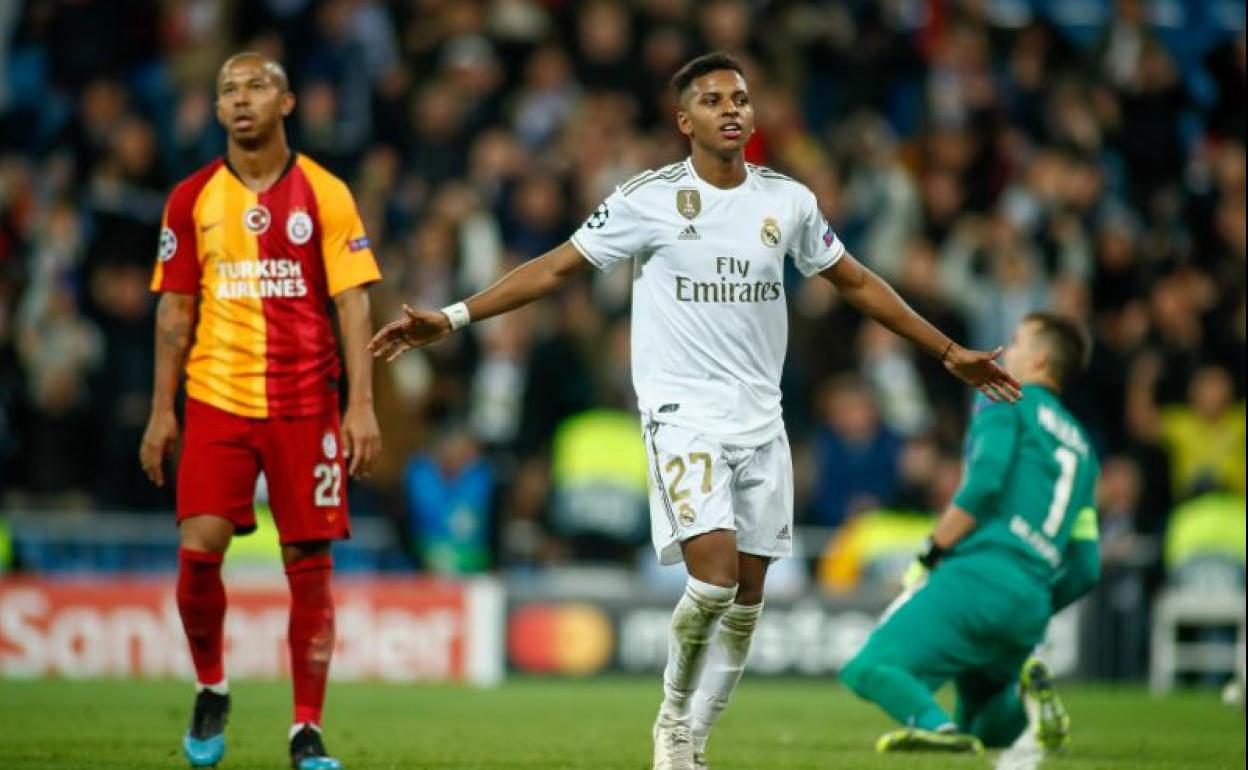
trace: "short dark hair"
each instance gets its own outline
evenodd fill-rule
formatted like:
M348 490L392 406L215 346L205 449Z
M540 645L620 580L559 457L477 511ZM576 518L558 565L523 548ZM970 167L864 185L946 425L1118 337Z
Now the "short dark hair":
M733 57L723 51L716 51L695 58L683 65L673 76L671 80L671 85L679 99L695 79L715 71L728 70L734 71L744 76L744 71L741 64Z
M1091 345L1088 333L1081 324L1064 316L1049 312L1033 312L1024 317L1024 323L1033 323L1038 326L1037 335L1049 352L1049 371L1063 388L1075 380L1086 368L1090 359Z

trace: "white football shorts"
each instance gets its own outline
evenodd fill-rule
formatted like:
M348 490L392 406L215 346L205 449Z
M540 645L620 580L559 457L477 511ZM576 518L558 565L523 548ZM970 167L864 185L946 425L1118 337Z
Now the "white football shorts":
M651 528L653 544L661 564L668 565L682 561L681 541L718 529L736 531L738 552L773 558L791 556L793 528L793 474L791 453L786 433L782 430L775 438L758 447L731 446L683 427L653 422L642 424L649 463Z

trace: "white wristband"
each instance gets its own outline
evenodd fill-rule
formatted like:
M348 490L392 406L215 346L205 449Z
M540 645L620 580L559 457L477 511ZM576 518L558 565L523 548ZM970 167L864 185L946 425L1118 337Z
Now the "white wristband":
M471 322L470 314L464 302L459 302L442 308L441 312L446 315L450 322L452 330L458 330L468 326Z

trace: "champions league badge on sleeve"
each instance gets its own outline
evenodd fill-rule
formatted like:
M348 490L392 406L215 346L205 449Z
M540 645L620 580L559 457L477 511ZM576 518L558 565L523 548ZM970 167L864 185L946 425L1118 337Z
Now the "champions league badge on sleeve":
M589 229L600 229L605 226L609 218L610 212L605 201L598 206L585 223L585 227Z
M159 241L158 256L159 262L167 262L176 254L177 248L177 240L176 235L171 228L167 227L161 229Z

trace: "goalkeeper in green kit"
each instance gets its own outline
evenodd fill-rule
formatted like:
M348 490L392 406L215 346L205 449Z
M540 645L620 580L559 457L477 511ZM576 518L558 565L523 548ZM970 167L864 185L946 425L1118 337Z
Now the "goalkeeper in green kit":
M907 576L907 590L891 605L863 647L841 672L841 680L858 695L875 703L905 727L880 737L878 751L926 751L981 752L984 747L1008 747L1026 733L1036 749L1059 749L1069 738L1069 721L1044 663L1031 657L1052 615L1088 592L1099 579L1100 566L1094 493L1099 466L1084 429L1062 405L1058 393L1085 367L1089 346L1079 326L1059 316L1036 312L1024 318L1004 356L1005 369L1023 383L1023 398L1015 403L978 400L966 441L963 483ZM958 699L953 718L936 703L933 692L952 679Z

